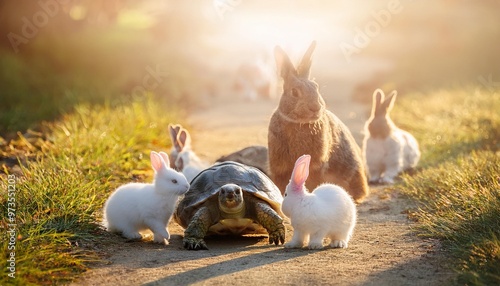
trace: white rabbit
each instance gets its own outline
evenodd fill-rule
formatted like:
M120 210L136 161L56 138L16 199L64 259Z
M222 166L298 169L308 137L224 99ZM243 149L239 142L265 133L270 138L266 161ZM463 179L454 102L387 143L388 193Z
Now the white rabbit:
M282 206L282 210L285 215L290 218L294 232L291 241L283 245L287 248L299 248L304 246L308 242L308 249L323 249L323 238L330 238L330 247L339 248L347 248L355 226L357 216L355 203L350 195L342 187L332 184L322 184L313 190L310 194L304 185L309 174L309 167L311 159L311 155L303 155L297 159L295 166L292 172L290 183L287 185Z
M420 154L418 142L411 134L401 129L397 128L390 118L389 113L393 106L398 92L394 90L388 97L384 99L384 92L380 89L376 89L373 95L373 102L372 113L365 126L365 137L363 141L363 155L370 178L369 183L379 183L392 184L397 175L401 172L415 167L420 159Z
M151 230L154 235L154 242L167 244L170 237L167 227L175 208L179 197L189 190L189 184L184 175L170 168L168 155L163 152L159 153L152 151L150 156L152 166L155 171L155 176L153 184L139 183L130 183L122 186L112 193L106 202L104 209L104 215L107 221L105 226L109 232L121 233L123 237L130 239L137 240L142 238L140 232Z
M179 153L175 164L176 168L180 169L185 176L189 182L195 177L202 171L208 167L209 167L209 164L199 158L194 151L190 150L186 150Z
M177 157L174 164L176 169L181 171L185 176L189 182L197 175L203 170L210 166L208 163L198 157L196 153L191 149L191 138L189 132L185 129L181 127L178 133L177 140L178 142L173 146L178 146L181 148L176 148L177 153Z

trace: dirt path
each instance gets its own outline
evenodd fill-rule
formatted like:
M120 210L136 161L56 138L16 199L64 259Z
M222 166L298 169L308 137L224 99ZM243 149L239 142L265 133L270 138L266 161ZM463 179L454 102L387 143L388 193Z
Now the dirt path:
M357 209L359 217L355 232L348 249L327 249L319 251L299 250L290 250L268 245L265 237L206 239L210 250L206 251L187 251L182 248L182 229L173 222L170 226L172 237L169 246L161 246L148 242L125 243L113 248L111 254L106 263L88 272L75 285L180 285L192 284L205 285L327 285L441 285L451 277L452 273L442 267L443 261L436 241L418 239L410 230L410 223L403 212L406 206L404 201L394 191L386 191L379 188ZM287 239L291 237L292 233L288 224Z
M411 230L412 224L405 213L409 206L395 190L378 187L372 189L372 193L365 202L358 206L358 222L348 249L327 249L319 251L285 249L281 246L268 245L265 237L225 238L207 239L209 251L187 251L182 248L182 229L173 222L169 227L172 237L169 246L161 246L148 242L120 243L104 248L104 252L110 254L105 261L86 273L74 285L184 285L188 284L209 285L280 285L285 284L294 285L440 285L449 280L454 274L442 266L447 264L437 241L419 239ZM267 122L278 101L243 102L237 99L218 99L192 116L194 149L203 157L211 161L222 155L252 144L267 144ZM347 96L325 97L330 109L340 117L351 129L356 139L361 140L361 130L367 115L368 107L351 102ZM322 88L323 95L330 94L336 84L332 83ZM292 230L287 221L287 241L292 237ZM350 93L350 89L346 88L339 93L345 95Z

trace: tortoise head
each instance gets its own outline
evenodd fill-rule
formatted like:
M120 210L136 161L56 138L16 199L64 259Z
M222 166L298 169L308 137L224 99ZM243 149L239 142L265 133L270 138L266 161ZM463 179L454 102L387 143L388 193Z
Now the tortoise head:
M228 214L236 214L244 211L243 191L242 191L241 187L235 184L226 184L221 186L219 192L218 200L219 202L219 206L220 210Z

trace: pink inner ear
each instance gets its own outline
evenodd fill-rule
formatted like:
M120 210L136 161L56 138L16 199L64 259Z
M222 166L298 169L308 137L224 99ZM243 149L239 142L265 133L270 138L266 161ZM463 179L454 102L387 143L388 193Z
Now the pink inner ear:
M309 173L309 168L311 157L310 155L304 155L300 157L299 157L295 164L295 166L292 175L292 182L294 185L299 187L304 185L304 184L308 177Z
M159 154L155 152L152 151L150 156L151 162L153 169L157 172L161 169L163 165L162 160Z

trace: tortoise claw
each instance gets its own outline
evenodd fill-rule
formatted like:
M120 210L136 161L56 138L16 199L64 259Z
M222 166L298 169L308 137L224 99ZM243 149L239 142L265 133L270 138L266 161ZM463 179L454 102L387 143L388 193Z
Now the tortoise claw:
M284 228L280 228L269 234L269 244L273 244L274 243L275 245L284 244L285 240L285 232Z
M204 240L203 239L195 238L191 238L193 237L189 238L184 238L183 241L183 247L188 250L208 250L208 248Z

